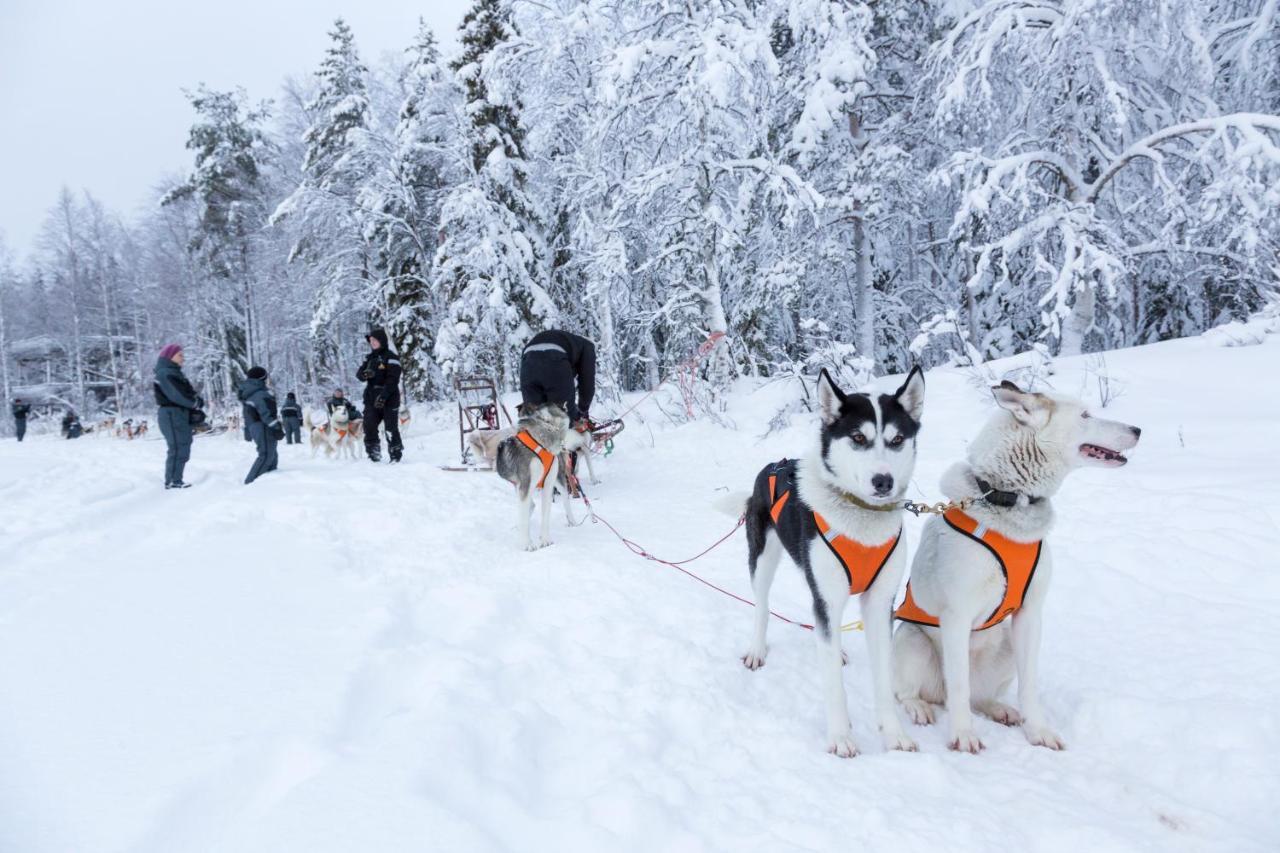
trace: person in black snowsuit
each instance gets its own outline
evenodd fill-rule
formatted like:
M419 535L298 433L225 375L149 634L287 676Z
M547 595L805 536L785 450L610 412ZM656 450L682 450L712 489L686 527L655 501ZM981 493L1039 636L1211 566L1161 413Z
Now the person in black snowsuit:
M277 443L286 436L278 415L276 399L267 387L268 372L264 368L256 366L251 368L239 385L238 396L242 403L245 441L254 441L257 448L257 456L244 482L248 485L264 473L276 470L278 462Z
M343 390L339 388L334 391L332 396L326 403L327 414L331 417L338 408L345 408L347 412L347 416L349 420L358 420L362 417L359 411L349 400L345 398Z
M535 335L526 345L522 354L520 376L522 397L525 405L536 405L550 402L564 404L572 423L577 427L584 428L590 424L589 411L595 391L596 354L593 342L581 336L560 330L546 330Z
M24 438L27 427L27 420L31 407L20 398L14 398L12 406L12 415L14 419L16 436L18 442L22 442Z
M68 409L63 418L61 424L61 431L64 438L69 439L77 438L81 436L83 432L83 428L74 410Z
M288 392L283 406L280 410L280 415L284 425L286 441L287 444L301 444L302 409L298 403L294 392Z
M403 447L399 431L398 411L400 404L399 384L402 370L398 355L391 351L386 331L374 328L367 337L371 350L358 372L357 377L366 383L363 402L365 410L364 425L364 438L367 454L372 461L379 462L381 457L378 427L382 425L386 430L389 456L392 462L399 462L402 457Z
M154 372L155 379L153 389L159 409L157 421L168 448L165 471L165 489L184 489L190 486L183 479L185 465L189 459L193 436L192 425L193 414L203 408L204 402L183 374L181 368L185 356L179 344L168 344L161 350Z

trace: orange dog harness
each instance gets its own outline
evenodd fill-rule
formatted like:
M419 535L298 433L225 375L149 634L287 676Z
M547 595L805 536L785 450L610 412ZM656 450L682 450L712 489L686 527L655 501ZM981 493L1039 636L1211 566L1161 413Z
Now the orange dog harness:
M828 522L817 511L809 510L822 539L842 566L849 582L850 593L856 595L865 592L874 582L896 548L901 536L901 531L884 544L868 546L834 531ZM771 515L776 525L791 495L791 489L785 486L779 495L777 473L770 473L769 480L771 503Z
M944 520L950 527L984 546L996 560L1005 578L1005 590L1003 598L985 621L973 630L985 630L996 625L1021 608L1040 558L1042 542L1023 543L1014 541L988 528L958 509L951 509L944 514ZM938 618L922 609L914 600L909 582L904 600L895 613L897 619L924 625L939 626Z
M536 454L542 463L543 469L542 476L537 484L537 488L542 489L551 470L555 458L553 454L536 441L527 430L522 430L516 434L516 438L530 450Z

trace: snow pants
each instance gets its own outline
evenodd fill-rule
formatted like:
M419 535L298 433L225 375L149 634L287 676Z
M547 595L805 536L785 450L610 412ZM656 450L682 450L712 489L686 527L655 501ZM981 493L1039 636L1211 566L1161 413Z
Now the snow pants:
M23 441L27 427L27 420L24 418L17 418L15 422L16 437L19 442Z
M277 439L271 435L265 424L259 422L248 425L248 431L257 448L257 456L245 480L245 484L251 483L262 474L276 470L278 464Z
M301 427L302 421L298 418L286 417L282 419L286 435L286 444L301 444Z
M550 403L561 403L565 406L571 420L576 420L578 416L576 381L573 368L564 354L551 352L535 352L523 355L520 367L520 380L523 403L528 406Z
M183 482L185 465L189 459L193 436L188 410L174 406L164 406L159 409L157 420L167 445L165 476L166 485Z
M381 410L370 404L365 408L364 427L364 441L367 454L376 461L380 456L379 424L384 425L387 437L388 451L392 461L398 462L402 457L403 446L399 430L398 407L385 406Z

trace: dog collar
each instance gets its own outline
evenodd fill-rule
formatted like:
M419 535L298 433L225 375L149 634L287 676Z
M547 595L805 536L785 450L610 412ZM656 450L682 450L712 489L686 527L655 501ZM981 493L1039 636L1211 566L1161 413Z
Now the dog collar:
M863 500L857 496L841 489L831 487L844 501L864 510L879 512L893 512L901 509L901 501L895 501L889 504L873 504Z
M996 489L987 481L975 475L975 480L978 487L984 494L981 499L993 505L1008 508L1016 506L1021 493L1014 491L1008 491ZM1040 502L1044 498L1035 496L1027 495L1028 503L1033 505Z

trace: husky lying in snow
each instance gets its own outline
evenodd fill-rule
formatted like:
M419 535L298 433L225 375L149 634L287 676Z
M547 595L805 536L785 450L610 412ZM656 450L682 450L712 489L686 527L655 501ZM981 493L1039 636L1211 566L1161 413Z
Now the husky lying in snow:
M950 748L975 754L984 747L972 729L971 710L1007 725L1021 725L1029 743L1062 750L1064 742L1049 726L1039 702L1036 683L1042 612L1053 566L1045 539L1053 521L1051 498L1071 471L1086 464L1118 468L1128 461L1121 453L1138 444L1139 428L1090 416L1082 402L1064 396L1022 392L1014 383L1006 382L992 391L1001 410L992 417L968 449L968 462L956 464L943 475L941 489L950 500L974 499L970 508L931 518L925 526L912 569L907 599L896 615L904 621L894 635L894 693L917 724L933 723L936 705L945 703L950 720ZM1014 677L1016 660L1020 712L998 701Z
M850 594L859 594L869 652L878 726L886 749L915 750L915 744L905 733L897 715L891 690L891 609L907 562L905 542L901 542L902 520L901 497L913 474L924 398L924 378L916 367L895 394L844 394L823 370L818 383L821 417L820 444L806 459L776 463L761 470L746 508L749 568L756 600L753 638L742 662L752 671L765 665L769 591L783 550L804 573L813 597L815 632L820 642L821 665L825 683L828 750L844 758L856 755L842 678L841 619Z
M472 448L480 456L493 460L497 473L516 487L519 539L520 546L530 551L550 544L550 513L554 492L557 488L563 493L566 517L569 524L574 524L566 466L563 458L567 435L571 432L568 415L561 404L544 404L525 407L515 427L502 430L472 432L469 438ZM530 515L535 490L541 494L540 540L536 548L530 537Z

